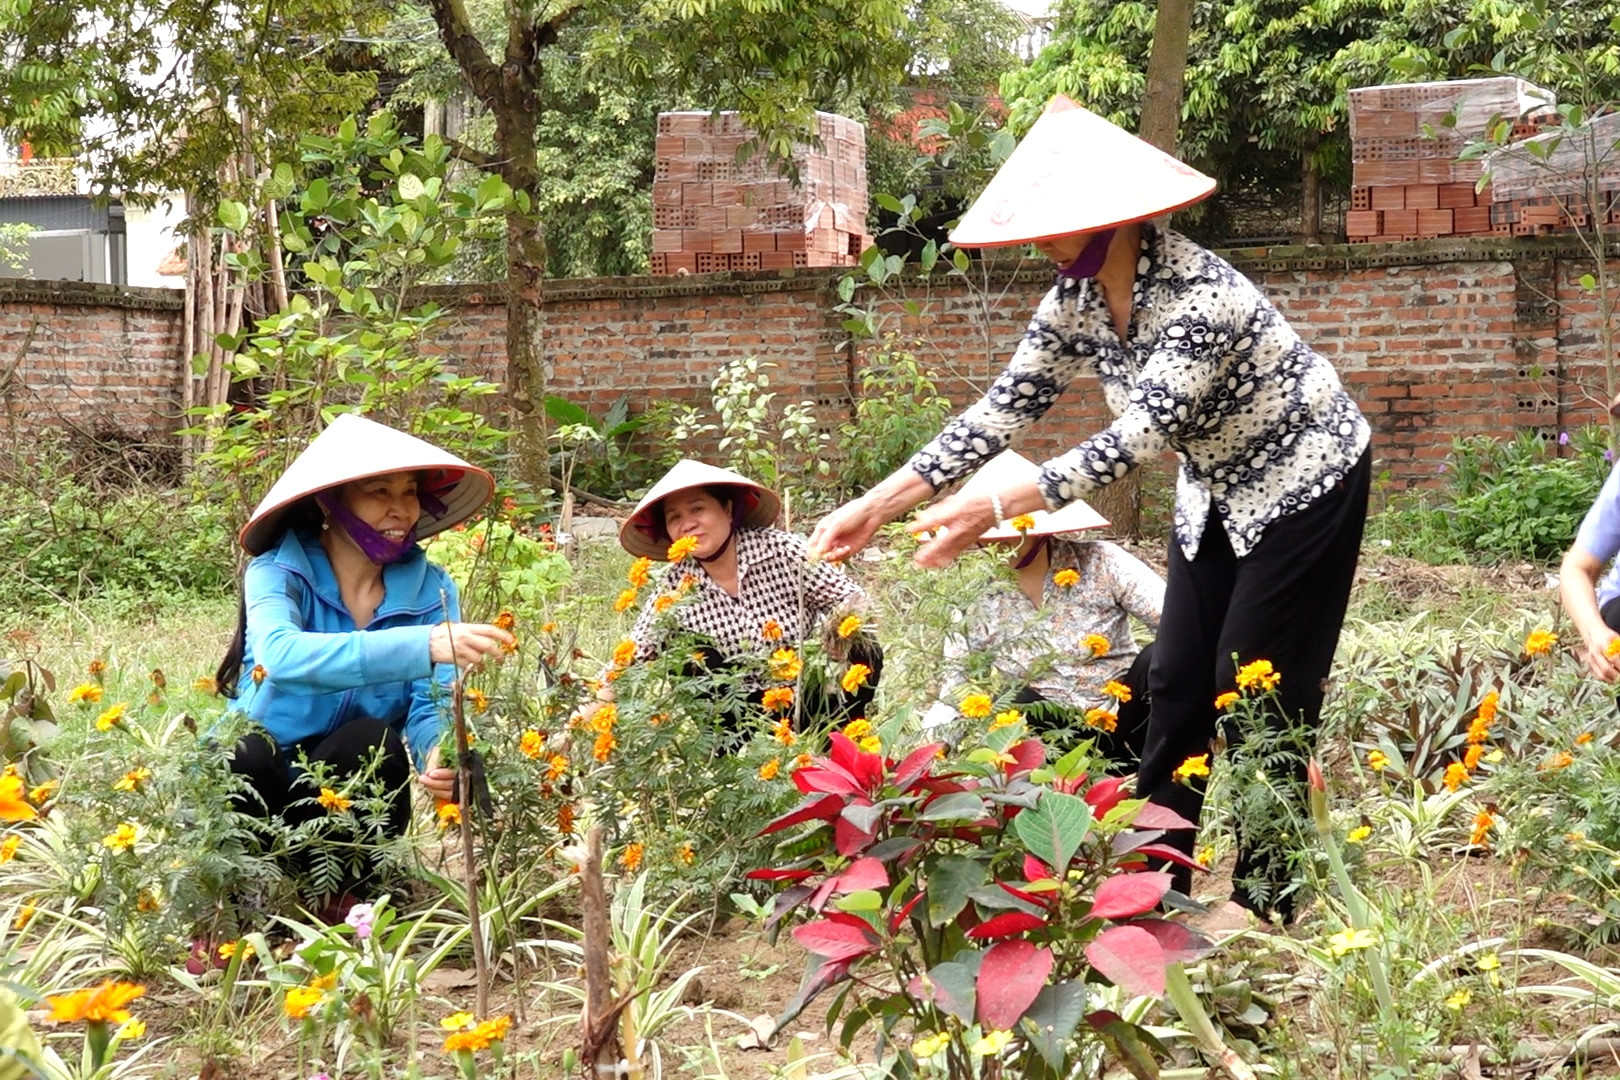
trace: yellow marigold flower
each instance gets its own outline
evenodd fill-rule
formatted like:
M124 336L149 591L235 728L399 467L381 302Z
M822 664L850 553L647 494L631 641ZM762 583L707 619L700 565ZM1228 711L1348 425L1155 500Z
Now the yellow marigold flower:
M290 1019L301 1020L306 1018L311 1010L319 1004L325 995L322 990L308 986L292 987L286 991L283 1005L285 1014Z
M1362 843L1370 837L1372 832L1371 826L1363 825L1359 825L1347 832L1346 839L1347 844L1358 844Z
M861 663L853 663L845 672L840 680L840 684L845 693L853 694L860 686L864 685L872 670L868 665Z
M1566 751L1560 751L1541 765L1537 771L1550 772L1559 771L1570 766L1574 760L1573 755Z
M0 777L0 821L9 822L29 821L37 818L37 810L26 800L24 792L25 783L21 776L9 773Z
M1527 655L1533 657L1547 655L1558 642L1558 634L1537 628L1528 634L1523 645L1524 650Z
M857 633L863 625L863 621L858 615L850 614L839 623L836 633L839 638L846 639Z
M131 1019L123 1024L118 1030L118 1036L123 1040L129 1040L138 1039L144 1036L148 1028L144 1021L137 1019Z
M769 660L769 667L772 677L779 681L788 682L796 681L802 670L802 662L794 650L787 648L779 648L772 653Z
M77 685L70 691L67 699L70 704L88 703L92 704L101 702L104 692L103 688L96 684L91 683Z
M1026 533L1035 526L1035 520L1032 514L1020 514L1009 520L1009 526L1016 531L1020 533Z
M1455 1011L1460 1011L1470 1004L1472 999L1471 991L1466 988L1461 988L1448 995L1444 1002L1446 1008Z
M472 1013L464 1012L457 1012L440 1020L441 1028L448 1031L471 1030L477 1026L477 1019Z
M348 811L351 805L351 801L333 789L326 787L322 787L317 800L320 806L332 813L340 813Z
M654 608L656 612L661 614L669 609L676 601L675 596L666 593L658 596L654 602Z
M151 778L152 774L150 769L143 767L139 767L126 773L112 785L115 791L136 792L142 784Z
M1382 750L1374 749L1367 754L1367 763L1369 767L1376 771L1381 771L1389 766L1389 758Z
M255 953L252 943L242 943L234 941L220 944L217 952L220 959L229 960L235 956L240 948L244 961Z
M1505 752L1500 748L1495 748L1484 755L1483 762L1494 764L1499 763L1505 759Z
M58 1023L83 1022L109 1024L123 1024L132 1018L126 1006L146 993L145 987L136 984L107 980L95 988L80 990L64 995L48 997L46 1002L51 1011L48 1019Z
M193 681L192 685L192 689L206 694L213 694L217 692L217 688L215 680L211 677L205 676L200 676Z
M1583 746L1591 743L1594 739L1594 733L1590 732L1584 732L1576 737L1574 741L1576 746Z
M450 800L437 800L435 811L438 826L441 830L460 825L462 820L461 808L458 803Z
M688 842L680 845L676 852L676 858L684 865L692 865L695 860L695 852L691 844Z
M1015 709L1009 709L1001 712L996 715L990 726L990 730L997 730L1018 723L1023 719L1021 713Z
M474 1052L486 1048L486 1044L480 1041L475 1031L459 1031L451 1034L445 1039L442 1049L445 1053Z
M1210 755L1206 754L1190 756L1174 770L1173 777L1176 781L1184 783L1195 777L1207 777L1210 773L1208 761Z
M1117 728L1117 713L1101 708L1094 708L1087 711L1084 718L1087 725L1105 733L1113 733Z
M1453 762L1448 765L1445 771L1442 782L1448 791L1457 791L1469 778L1469 771L1459 762Z
M1080 577L1077 571L1071 567L1056 571L1053 575L1053 583L1060 588L1071 588L1079 583ZM1088 635L1086 641L1089 646L1091 637L1100 637L1100 635Z
M695 537L687 536L675 540L669 547L666 554L669 562L677 562L692 554L699 543Z
M1241 695L1233 691L1229 691L1219 694L1214 701L1214 707L1221 710L1227 709L1241 700Z
M120 724L124 719L127 709L127 703L120 702L109 707L98 716L95 723L98 730L105 732Z
M594 741L592 753L594 760L600 763L606 763L617 746L616 738L610 730L598 733Z
M26 903L19 911L12 924L12 930L20 931L26 928L37 912L37 907L32 903Z
M758 771L758 778L765 781L773 780L778 776L780 768L780 763L779 759L773 758L763 764Z
M1471 773L1476 769L1485 752L1484 745L1475 744L1467 746L1463 760L1464 768Z
M765 691L762 697L762 705L767 711L776 712L790 707L793 701L793 692L792 687L772 687Z
M532 760L537 760L543 755L545 744L545 738L542 732L532 728L524 731L520 738L519 749L522 754Z
M634 640L628 638L620 641L614 647L611 658L613 667L621 669L629 667L635 658L638 646Z
M627 588L619 594L614 604L614 610L617 612L623 612L633 606L636 602L638 593L635 589Z
M1239 688L1244 691L1270 691L1275 689L1280 682L1280 673L1275 671L1271 661L1263 659L1259 659L1242 666L1237 673L1236 681Z
M1113 698L1121 704L1127 703L1132 700L1132 692L1129 687L1115 680L1108 680L1102 689L1102 694Z
M1605 646L1603 651L1605 655L1612 658L1620 655L1620 637L1612 638Z
M773 724L772 736L774 740L785 746L791 746L796 743L797 738L792 728L792 722L790 717L784 716Z
M516 619L515 615L509 610L502 610L493 621L493 625L504 631L510 632L515 629Z
M972 693L965 696L959 704L959 710L963 716L976 719L990 716L993 710L993 701L989 695L981 693Z
M560 754L552 754L548 761L548 768L545 778L546 782L554 782L566 774L569 763L568 758Z
M872 734L864 737L858 741L858 748L864 752L876 754L882 750L880 738L876 734Z
M1487 953L1480 956L1477 962L1478 970L1490 972L1501 968L1501 962L1497 954L1493 953Z
M268 673L262 664L255 664L250 673L251 681L256 685L262 684L267 677Z
M1099 657L1107 653L1111 647L1110 643L1105 636L1098 634L1088 634L1082 640L1081 645L1092 653L1092 657Z
M476 714L483 714L488 710L489 700L487 694L483 691L476 688L469 688L464 691L464 698L472 707Z
M503 1041L511 1026L512 1022L510 1016L500 1016L480 1023L475 1030L489 1043Z
M846 724L842 729L842 733L854 742L872 733L873 729L869 721L863 717L859 717Z
M1195 857L1195 861L1201 866L1207 869L1215 863L1216 853L1214 846L1206 845L1200 849Z
M1370 929L1346 929L1331 935L1328 940L1329 949L1333 956L1342 957L1350 952L1371 947L1379 942L1378 936Z
M632 873L639 869L642 864L644 856L644 846L638 842L627 844L619 859L621 867L627 871Z
M0 841L0 865L13 860L20 846L21 840L20 836L13 834Z
M764 640L769 641L776 641L781 639L783 635L783 630L780 624L776 620L772 619L766 621L761 627L761 635Z
M127 851L133 848L138 841L139 833L137 826L129 822L123 822L116 826L113 832L104 837L101 842L104 847L116 853Z
M627 573L628 584L636 588L645 587L649 582L649 572L653 561L647 557L639 557L632 564Z
M945 1033L934 1033L917 1037L913 1042L911 1047L913 1055L918 1058L927 1058L932 1056L945 1048L950 1043L950 1036Z
M795 757L792 763L793 769L800 769L808 767L813 763L813 757L808 753L801 753Z
M44 781L29 791L28 798L36 805L42 805L55 794L60 784L55 778Z
M992 1056L1000 1053L1010 1043L1013 1033L1009 1030L991 1030L969 1047L970 1053L976 1056Z
M1489 810L1481 810L1475 816L1469 843L1474 846L1486 846L1488 834L1495 824L1495 817Z

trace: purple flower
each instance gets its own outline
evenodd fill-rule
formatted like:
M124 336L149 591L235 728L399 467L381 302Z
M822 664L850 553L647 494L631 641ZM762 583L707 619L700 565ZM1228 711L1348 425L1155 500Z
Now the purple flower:
M1614 459L1614 454L1612 449L1605 449L1603 453L1603 457L1606 462L1612 462Z
M375 916L374 906L370 904L356 904L349 912L345 919L345 923L353 929L357 938L363 941L369 939L372 933Z
M1558 438L1558 445L1563 446L1568 446L1570 439L1568 431L1560 431Z

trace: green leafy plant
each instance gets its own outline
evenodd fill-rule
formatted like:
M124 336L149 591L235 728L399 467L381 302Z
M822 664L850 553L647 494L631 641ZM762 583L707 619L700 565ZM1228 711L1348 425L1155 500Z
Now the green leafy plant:
M940 394L931 371L924 368L911 348L903 347L897 335L887 334L880 345L863 353L854 416L838 428L843 459L839 472L839 487L844 492L863 492L891 474L943 427L953 412L950 400Z
M595 494L616 498L645 487L676 458L670 447L657 436L667 429L676 407L670 402L655 402L637 415L630 415L628 398L620 395L602 416L593 415L580 405L556 396L547 396L545 404L547 415L559 425L553 436L575 448L556 453L552 471L569 475L574 484ZM653 433L653 437L637 438L644 429ZM573 460L564 460L570 452Z

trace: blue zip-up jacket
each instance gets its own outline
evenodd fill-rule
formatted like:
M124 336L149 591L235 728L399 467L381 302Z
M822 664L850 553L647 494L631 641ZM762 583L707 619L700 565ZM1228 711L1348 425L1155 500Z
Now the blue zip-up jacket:
M370 625L360 630L343 601L329 560L318 540L290 529L277 547L254 558L245 570L246 642L236 708L258 723L284 749L301 740L328 735L352 719L369 717L389 723L404 736L420 769L439 740L443 725L440 709L455 673L454 665L430 663L429 638L433 626L446 618L441 589L448 599L448 619L460 620L458 593L450 577L418 548L383 569L384 597ZM262 683L255 684L250 674L258 664L266 671Z

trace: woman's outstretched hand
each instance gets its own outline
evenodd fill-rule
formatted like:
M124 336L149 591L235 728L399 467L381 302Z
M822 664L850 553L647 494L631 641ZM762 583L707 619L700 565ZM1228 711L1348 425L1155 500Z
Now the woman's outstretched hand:
M424 769L417 777L418 783L436 799L445 800L451 799L454 793L457 770L443 766L439 747L435 746L430 752Z
M497 658L516 641L512 634L491 624L457 623L442 622L434 626L429 637L430 658L433 663L453 663L460 667L469 667L488 658Z
M934 569L946 567L960 554L975 543L983 533L999 524L989 500L981 495L958 493L922 511L906 528L914 535L930 534L913 557L917 565Z
M811 558L837 562L846 559L866 546L886 520L871 504L867 497L863 496L844 504L829 513L818 523L809 540L808 551Z

